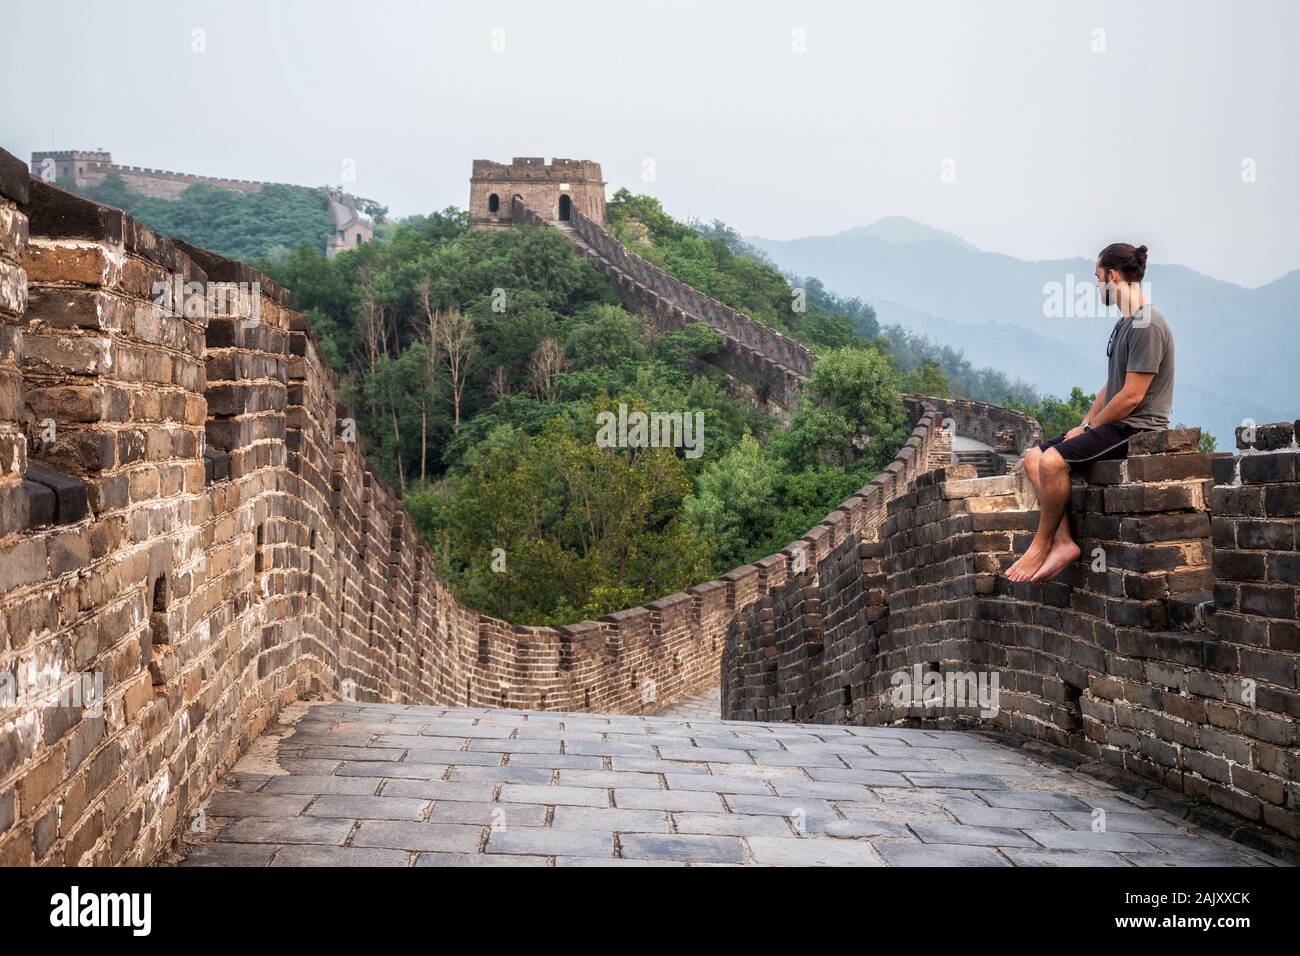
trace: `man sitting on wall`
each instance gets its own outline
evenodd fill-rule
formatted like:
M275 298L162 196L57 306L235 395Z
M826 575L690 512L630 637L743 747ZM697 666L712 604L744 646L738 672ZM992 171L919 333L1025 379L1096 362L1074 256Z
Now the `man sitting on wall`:
M1121 314L1108 339L1108 380L1080 425L1028 451L1024 457L1025 471L1037 495L1040 511L1038 529L1025 554L1008 568L1005 575L1013 581L1052 581L1080 556L1081 550L1071 535L1065 512L1070 492L1070 472L1084 472L1093 462L1127 457L1128 439L1138 431L1168 428L1174 381L1174 344L1171 330L1162 313L1147 301L1141 283L1146 269L1147 247L1115 242L1101 251L1094 270L1103 305L1117 305Z

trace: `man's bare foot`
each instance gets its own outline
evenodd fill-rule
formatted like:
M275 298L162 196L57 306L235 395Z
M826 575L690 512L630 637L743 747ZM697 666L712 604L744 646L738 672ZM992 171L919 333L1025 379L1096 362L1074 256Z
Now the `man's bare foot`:
M1054 542L1046 558L1030 579L1035 582L1045 582L1055 580L1069 565L1080 557L1081 551L1078 544L1071 540L1066 543Z
M1040 548L1032 543L1023 556L1007 569L1006 576L1013 581L1028 581L1040 568L1050 553L1050 548Z

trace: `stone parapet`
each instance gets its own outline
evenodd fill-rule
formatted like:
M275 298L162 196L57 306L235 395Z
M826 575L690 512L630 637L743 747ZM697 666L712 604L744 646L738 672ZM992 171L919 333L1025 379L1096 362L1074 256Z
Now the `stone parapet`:
M1020 474L980 479L955 467L925 474L889 504L879 543L842 548L823 557L815 571L786 581L738 618L729 635L723 673L724 717L742 719L929 725L988 725L1080 753L1296 837L1296 777L1300 587L1300 477L1293 425L1262 426L1260 444L1239 457L1202 455L1195 428L1154 432L1133 439L1128 459L1099 463L1072 488L1070 522L1083 556L1053 583L1012 583L1001 574L1028 543L1037 520L1031 489ZM812 630L790 621L814 608L824 634L831 602L839 609L876 609L848 630L848 641L791 639ZM931 700L909 693L918 677L933 673L972 692ZM996 686L991 705L974 691ZM826 594L822 581L843 582Z

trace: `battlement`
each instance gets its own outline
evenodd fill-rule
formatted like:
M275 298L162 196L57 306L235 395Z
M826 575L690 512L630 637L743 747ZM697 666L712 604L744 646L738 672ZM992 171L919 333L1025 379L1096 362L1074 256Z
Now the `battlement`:
M49 158L60 160L81 160L111 164L111 155L110 151L94 150L53 150L51 151L39 151L33 152L32 157L33 167L40 159Z
M568 182L589 182L604 186L600 164L589 160L579 160L560 158L554 158L548 163L543 157L514 157L509 165L486 160L474 160L472 166L472 180L478 179L501 182L512 182L518 180Z
M511 213L513 203L520 202L548 221L571 221L575 210L603 224L605 216L605 186L600 165L593 161L555 158L548 165L542 157L514 157L509 165L479 159L473 161L469 207L471 229L505 228L513 224Z

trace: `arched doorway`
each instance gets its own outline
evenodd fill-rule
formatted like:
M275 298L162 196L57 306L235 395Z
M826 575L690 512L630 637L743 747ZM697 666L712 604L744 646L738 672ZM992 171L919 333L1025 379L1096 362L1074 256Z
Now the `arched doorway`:
M559 201L559 215L558 217L560 221L569 221L571 217L571 198L566 194L561 194Z

